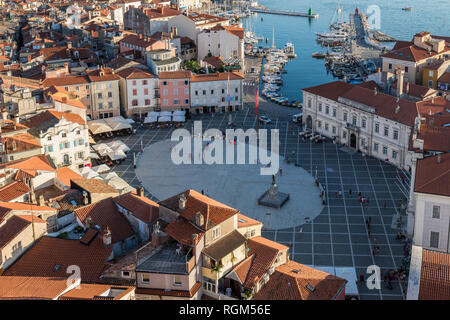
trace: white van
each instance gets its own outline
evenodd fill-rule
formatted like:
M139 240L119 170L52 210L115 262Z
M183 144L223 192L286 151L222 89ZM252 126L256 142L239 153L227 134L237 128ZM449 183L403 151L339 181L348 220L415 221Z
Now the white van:
M293 115L293 122L302 122L302 113L297 114Z

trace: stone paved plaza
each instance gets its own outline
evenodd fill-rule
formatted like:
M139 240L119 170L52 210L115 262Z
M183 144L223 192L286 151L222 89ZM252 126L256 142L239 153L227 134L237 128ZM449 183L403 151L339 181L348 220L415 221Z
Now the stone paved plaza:
M273 231L269 226L263 230L263 236L289 246L292 260L309 265L318 266L355 267L357 275L364 273L369 265L379 265L382 272L400 267L403 256L403 242L395 239L398 229L392 228L395 215L400 205L401 200L404 195L401 190L408 187L409 176L403 172L406 179L402 187L397 174L397 169L391 165L371 157L364 157L357 153L347 152L335 144L329 143L316 144L309 141L302 141L298 136L299 127L289 128L292 123L291 118L298 110L276 106L260 104L260 113L268 115L273 122L266 127L273 129L277 127L280 131L280 155L287 155L313 176L317 173L318 179L326 187L327 204L315 219L300 226L294 225ZM132 161L132 152L140 152L141 140L144 148L160 141L170 139L172 129L145 129L138 129L137 134L126 137L122 139L132 150L124 162L112 169L133 186L137 187L140 183L136 176ZM389 290L381 283L381 289L370 290L363 284L358 284L360 299L403 299L404 283L393 282L394 289ZM189 131L194 120L203 120L203 130L210 128L226 129L226 114L206 114L192 117L184 126ZM233 114L233 122L239 127L246 129L257 126L253 109L245 107L243 111ZM150 181L146 190L150 198L156 201L160 200L147 191L153 191L158 195L157 186ZM369 204L362 205L357 198L358 191L370 199ZM371 254L375 238L381 252L377 255ZM371 216L371 237L367 234L365 222ZM288 166L298 170L294 165L280 162L284 174ZM342 191L343 197L335 197L338 190ZM296 190L285 190L292 194ZM279 188L283 192L283 183ZM354 192L349 195L349 188Z

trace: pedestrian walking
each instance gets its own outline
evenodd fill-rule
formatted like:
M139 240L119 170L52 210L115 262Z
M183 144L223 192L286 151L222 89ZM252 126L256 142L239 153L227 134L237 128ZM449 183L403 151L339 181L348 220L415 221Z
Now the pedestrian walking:
M353 195L352 194L352 189L349 189L349 196Z
M338 192L339 197L342 197L342 192L340 189Z
M374 245L377 245L377 241L375 237L373 240Z
M365 279L364 278L364 274L360 274L359 279L360 282L363 283L364 283Z
M282 168L280 168L279 171L280 176L282 176Z
M203 196L204 194L204 190L202 188L201 192Z
M369 225L370 227L371 221L371 217L368 218Z
M384 207L386 210L386 202L384 202Z
M361 198L362 197L362 193L360 192L358 192L358 196Z

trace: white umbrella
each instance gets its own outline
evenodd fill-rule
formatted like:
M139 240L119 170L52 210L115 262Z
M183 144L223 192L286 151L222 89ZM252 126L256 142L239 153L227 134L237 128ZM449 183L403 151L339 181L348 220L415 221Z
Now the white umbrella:
M90 152L90 158L93 159L99 159L100 157L94 152Z
M155 117L158 117L160 114L160 112L157 112L153 111L149 113L148 113L147 117L153 117L151 118Z
M104 173L110 171L110 169L107 165L103 164L101 164L101 165L93 167L92 170L99 174L102 173Z
M121 150L125 152L131 151L130 150L130 149L123 141L119 140L115 140L107 144L112 150Z
M158 122L170 122L171 120L171 116L161 116L158 118Z
M172 112L170 111L162 111L160 114L160 116L172 116Z
M144 119L144 123L152 123L157 122L157 117L147 117Z
M174 115L173 117L173 121L176 122L185 122L185 116L178 115Z
M126 154L121 150L116 150L116 151L108 153L108 157L113 161L117 160L124 159L126 158Z
M113 172L110 172L106 173L99 175L106 181L116 177L118 177L117 173Z
M177 110L173 112L173 115L176 116L183 116L187 113L186 112L185 110Z

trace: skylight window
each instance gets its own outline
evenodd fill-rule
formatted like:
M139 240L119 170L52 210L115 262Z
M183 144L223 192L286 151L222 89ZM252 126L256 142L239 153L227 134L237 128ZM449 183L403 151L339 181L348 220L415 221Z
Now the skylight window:
M308 284L307 283L306 287L309 291L314 292L315 290L315 289L312 285Z
M248 221L243 219L238 219L239 222L244 223Z

